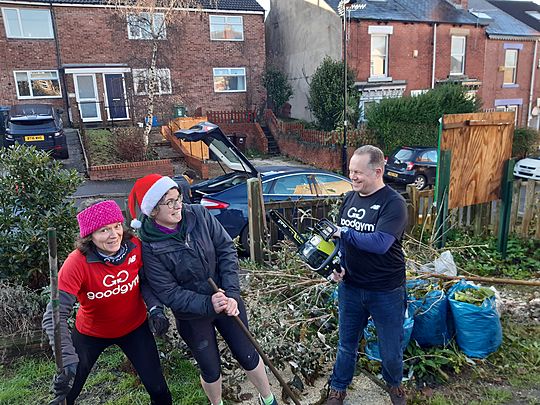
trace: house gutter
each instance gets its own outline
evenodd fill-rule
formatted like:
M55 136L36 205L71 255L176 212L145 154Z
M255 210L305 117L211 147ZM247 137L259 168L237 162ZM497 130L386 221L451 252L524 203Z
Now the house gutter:
M65 112L67 117L68 125L71 126L72 124L69 111L69 102L65 75L65 71L62 67L59 38L58 37L58 31L56 21L56 17L52 1L49 1L49 7L51 15L52 25L55 44L57 67L60 76L62 97L64 100Z
M530 127L530 123L532 119L532 107L533 109L532 103L534 91L535 76L537 59L538 42L538 38L535 42L534 53L532 64L532 68L530 88L529 102L528 111L527 127ZM540 116L537 116L537 128L538 126L538 121L540 120Z
M433 30L433 48L432 69L432 73L431 88L433 89L435 86L435 76L436 60L436 56L437 36L437 23L434 23Z

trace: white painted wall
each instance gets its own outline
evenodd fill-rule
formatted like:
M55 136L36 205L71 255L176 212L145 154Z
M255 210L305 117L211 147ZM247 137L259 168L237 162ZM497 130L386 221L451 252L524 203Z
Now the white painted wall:
M339 16L322 0L271 0L271 6L266 23L267 64L276 66L288 75L294 93L289 102L292 106L291 117L312 121L313 119L308 107L309 84L311 77L326 55L334 59L341 59L341 22Z

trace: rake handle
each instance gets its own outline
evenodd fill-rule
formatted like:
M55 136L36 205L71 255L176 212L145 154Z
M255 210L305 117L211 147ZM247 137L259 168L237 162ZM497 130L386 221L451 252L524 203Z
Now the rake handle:
M274 366L269 358L267 357L258 343L247 328L239 317L236 315L233 317L242 331L254 346L266 365L268 366L287 394L296 405L301 405L301 404L295 395L282 377ZM208 278L208 282L211 286L215 293L219 292L219 288L213 280L212 278Z

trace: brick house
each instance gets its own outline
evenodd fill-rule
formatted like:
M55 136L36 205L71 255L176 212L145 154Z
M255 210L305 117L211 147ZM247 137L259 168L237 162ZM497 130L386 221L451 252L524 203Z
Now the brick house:
M147 73L153 42L145 32L161 25L164 14L157 8L155 13L146 13L148 24L144 26L106 6L102 0L48 0L16 1L0 0L0 105L35 102L46 102L64 108L70 121L77 123L80 119L86 125L143 121L147 88ZM158 85L155 93L157 97L155 114L158 120L170 118L173 114L173 106L180 106L190 112L204 112L208 110L258 109L265 103L266 94L261 79L265 65L264 9L254 0L221 0L217 9L212 0L201 0L201 8L178 13L178 17L167 23L158 43Z
M540 64L538 44L540 29L540 5L530 1L489 1L490 4L503 11L507 16L511 16L513 22L517 21L529 27L535 34L519 38L515 38L515 44L518 45L517 60L517 71L519 76L521 70L521 80L516 81L522 91L516 98L524 100L522 110L520 115L522 122L526 120L527 125L539 129L540 127L540 81L539 72ZM522 70L526 70L532 77L525 74ZM532 83L527 86L527 82ZM516 23L512 25L517 27Z
M536 126L537 120L531 116L532 109L537 103L536 98L540 93L540 82L536 78L537 64L534 56L537 51L537 42L540 38L540 32L524 24L507 13L484 0L469 0L469 8L470 12L489 24L486 28L487 40L486 45L486 60L483 78L483 84L480 90L480 96L485 108L501 111L515 111L516 126Z
M445 82L459 82L475 93L481 85L483 79L486 44L485 27L479 19L467 11L467 0L364 0L347 9L346 22L348 29L347 55L348 65L355 70L357 77L356 86L361 95L360 104L361 120L368 105L384 98L418 94ZM311 119L307 104L309 89L309 78L326 55L339 60L342 56L342 20L339 15L340 0L319 1L317 6L300 0L284 2L274 0L267 20L267 46L268 62L282 68L290 77L295 92L292 101L292 116Z

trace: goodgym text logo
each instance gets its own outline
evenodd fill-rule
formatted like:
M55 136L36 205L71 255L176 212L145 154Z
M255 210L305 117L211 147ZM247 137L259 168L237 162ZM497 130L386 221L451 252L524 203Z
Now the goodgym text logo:
M108 274L103 279L103 286L108 289L103 291L93 292L87 292L87 296L89 300L108 298L120 294L125 294L133 289L139 282L139 278L138 274L130 281L128 281L129 277L129 273L125 270L120 270L116 275L112 275Z

